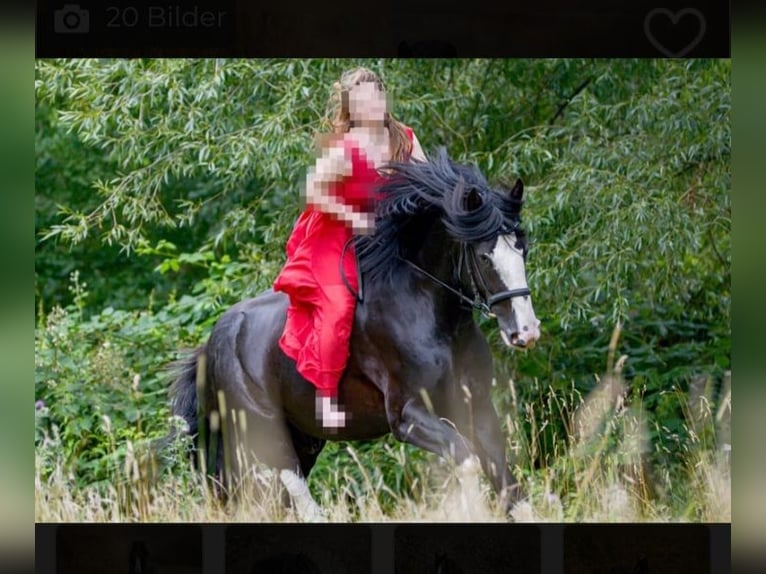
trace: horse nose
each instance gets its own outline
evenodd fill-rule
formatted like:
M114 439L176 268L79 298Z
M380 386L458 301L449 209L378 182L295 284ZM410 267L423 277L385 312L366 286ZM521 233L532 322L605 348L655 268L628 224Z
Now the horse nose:
M521 332L519 338L525 340L527 345L533 345L540 337L540 320L535 319L531 325L526 325L522 327Z
M519 348L531 348L534 344L534 339L530 339L524 331L518 332L512 332L510 339L510 345Z

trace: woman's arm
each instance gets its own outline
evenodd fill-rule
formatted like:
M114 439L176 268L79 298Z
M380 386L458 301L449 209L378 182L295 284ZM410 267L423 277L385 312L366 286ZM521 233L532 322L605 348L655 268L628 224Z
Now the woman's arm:
M360 233L368 231L372 220L370 215L358 212L335 197L330 192L330 186L352 175L353 169L351 159L346 152L342 141L333 144L318 158L314 166L309 168L306 183L306 194L307 204L320 211L334 216L338 219L349 224L355 232Z
M412 159L423 162L427 161L424 153L420 143L413 131L412 152L411 150L410 159Z

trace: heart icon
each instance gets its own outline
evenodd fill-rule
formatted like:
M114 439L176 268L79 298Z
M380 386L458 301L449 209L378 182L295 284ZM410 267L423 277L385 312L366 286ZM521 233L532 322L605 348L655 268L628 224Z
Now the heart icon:
M651 44L658 50L669 57L682 57L691 51L702 39L706 30L706 21L704 15L698 10L694 8L685 8L675 13L666 8L656 8L648 12L644 20L644 31ZM698 31L696 36L684 47L676 52L669 49L660 41L656 37L652 31L652 23L665 18L669 19L671 23L674 27L678 25L681 20L686 16L692 17L698 24Z

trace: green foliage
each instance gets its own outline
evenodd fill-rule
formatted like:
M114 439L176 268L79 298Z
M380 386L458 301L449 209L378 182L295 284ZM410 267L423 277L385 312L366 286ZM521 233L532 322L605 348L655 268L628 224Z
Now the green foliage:
M166 431L169 414L164 383L158 375L157 365L172 358L173 346L180 342L177 338L178 329L168 329L160 317L144 312L127 312L108 308L86 320L82 313L87 292L74 273L72 286L75 302L65 309L58 307L42 318L35 340L36 374L35 382L36 410L36 446L41 445L46 438L56 436L63 450L63 460L83 484L104 478L110 469L110 456L128 441L137 441L159 435Z
M549 396L592 392L604 370L610 336L616 323L623 327L616 354L627 356L624 371L631 397L642 397L649 416L655 459L662 464L682 464L683 395L692 379L708 378L717 386L730 368L731 233L730 170L730 61L709 60L398 60L40 60L36 62L36 343L36 397L47 405L37 416L39 428L59 427L70 461L79 465L83 479L93 479L107 440L101 428L105 414L121 439L156 434L166 424L167 404L158 371L178 346L199 344L224 308L269 286L282 265L285 242L301 206L300 190L331 87L343 70L362 63L380 73L393 97L394 115L414 128L427 153L444 144L455 160L476 162L490 179L525 179L525 223L531 242L527 275L544 335L534 351L510 354L502 348L494 322L481 323L495 351L498 382L494 396L500 414L522 418L527 438L544 423L547 436L525 463L528 468L545 468L562 454L553 448L567 435L565 411L555 420L542 407ZM360 456L390 488L405 490L413 485L382 444L359 447ZM76 270L88 284L88 298L69 291L68 276ZM338 470L327 456L316 470L322 483ZM512 377L519 395L512 399L504 381ZM339 461L348 462L341 447L330 448ZM529 405L542 405L530 419L524 409ZM130 386L136 374L140 375L140 394Z
M321 501L323 493L329 488L333 498L353 503L364 498L374 492L378 502L385 512L392 511L403 494L411 495L422 487L422 468L424 463L431 460L433 456L411 445L396 441L390 434L376 442L366 442L362 441L327 443L312 472L312 496Z

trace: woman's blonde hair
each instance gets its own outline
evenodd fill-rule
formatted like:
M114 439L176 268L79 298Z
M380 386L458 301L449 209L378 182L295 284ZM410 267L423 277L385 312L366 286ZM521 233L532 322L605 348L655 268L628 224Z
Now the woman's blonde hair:
M324 123L326 132L318 136L318 147L322 149L339 138L343 134L349 131L352 123L350 118L348 96L351 89L363 82L375 82L381 91L385 91L384 85L376 73L364 67L359 67L345 72L339 80L332 85L333 92L328 103L328 112ZM388 110L384 121L390 135L389 145L391 161L407 161L412 150L412 144L407 136L404 124L396 120Z

